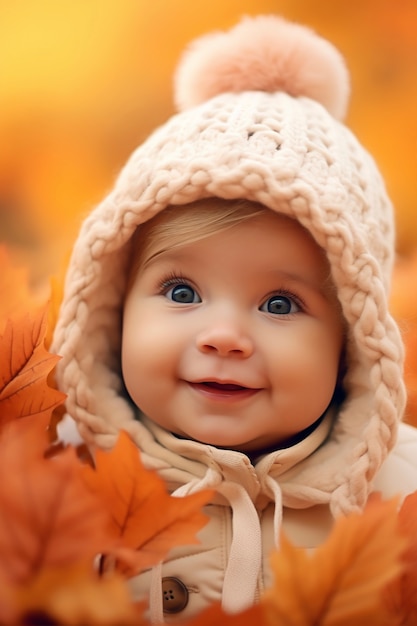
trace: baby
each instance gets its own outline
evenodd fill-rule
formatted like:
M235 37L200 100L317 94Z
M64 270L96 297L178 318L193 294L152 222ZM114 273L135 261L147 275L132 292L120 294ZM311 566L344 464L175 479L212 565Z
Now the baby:
M67 412L90 447L112 448L122 428L134 439L146 466L157 471L177 498L210 487L217 494L206 510L210 521L199 534L201 544L175 548L164 563L130 581L134 598L149 597L151 619L156 622L184 620L217 601L231 614L253 605L272 580L267 555L278 545L282 528L297 546L314 547L326 538L335 517L362 509L373 490L387 497L417 490L417 435L415 429L400 423L406 399L402 377L403 351L399 331L386 306L394 254L393 212L375 163L341 121L346 111L349 80L343 60L333 46L308 29L271 16L244 19L228 33L216 33L195 42L182 60L175 80L179 112L133 153L109 196L87 217L74 248L52 350L63 356L56 371L59 387L68 394Z
M122 372L129 396L153 422L180 437L243 452L254 460L269 451L294 445L318 426L332 401L340 368L344 333L344 322L326 257L307 231L296 221L248 202L211 199L196 202L182 208L170 208L148 222L134 237L135 258L124 308L122 348Z

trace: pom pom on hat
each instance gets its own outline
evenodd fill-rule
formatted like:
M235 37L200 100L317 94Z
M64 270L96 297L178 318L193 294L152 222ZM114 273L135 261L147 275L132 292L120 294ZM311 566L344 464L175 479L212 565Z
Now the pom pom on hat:
M186 110L222 93L230 92L255 91L275 92L283 91L293 96L306 96L319 102L337 119L343 119L346 113L349 97L349 74L342 56L334 46L308 28L271 15L267 16L247 17L228 32L216 32L194 40L184 54L178 66L175 78L175 99L178 110Z

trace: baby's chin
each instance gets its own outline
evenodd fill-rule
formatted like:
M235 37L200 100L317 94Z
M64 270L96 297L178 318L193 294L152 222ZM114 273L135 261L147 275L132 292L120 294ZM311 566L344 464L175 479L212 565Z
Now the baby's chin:
M286 446L286 440L282 441L273 441L270 439L266 441L260 440L249 440L245 438L235 438L228 436L221 432L215 433L207 433L203 435L199 433L192 434L188 433L172 432L178 438L193 441L202 444L215 447L219 449L238 452L246 455L250 458L258 457L266 453Z
M165 416L156 416L151 420L179 439L188 440L222 449L243 453L251 458L287 446L293 435L286 433L259 433L259 428L249 424L245 425L240 417L231 413L213 413L199 414L192 419L183 419L182 423Z
M224 432L212 432L208 433L192 432L194 433L184 432L177 430L179 431L171 431L174 436L180 439L188 440L222 449L235 450L241 452L250 452L257 446L252 446L250 442L246 441L245 439L233 438L229 436L225 436Z

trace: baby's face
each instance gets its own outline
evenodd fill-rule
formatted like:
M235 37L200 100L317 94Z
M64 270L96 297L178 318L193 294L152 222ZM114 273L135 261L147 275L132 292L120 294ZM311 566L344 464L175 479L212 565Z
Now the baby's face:
M123 326L122 357L123 376L131 398L150 419L177 435L217 446L253 453L282 444L317 420L330 403L335 388L343 340L343 321L334 291L329 284L329 266L319 247L299 224L268 211L254 218L199 240L162 251L151 247L141 264L125 303Z

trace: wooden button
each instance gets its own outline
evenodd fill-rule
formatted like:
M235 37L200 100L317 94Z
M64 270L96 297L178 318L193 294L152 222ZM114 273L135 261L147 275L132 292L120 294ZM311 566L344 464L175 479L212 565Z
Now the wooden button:
M189 593L184 583L179 579L175 577L164 577L162 580L163 606L163 611L166 613L179 613L187 606L189 598Z

